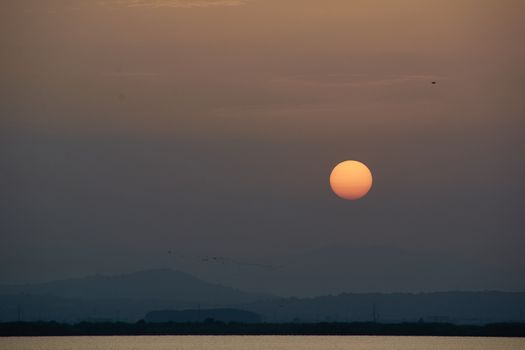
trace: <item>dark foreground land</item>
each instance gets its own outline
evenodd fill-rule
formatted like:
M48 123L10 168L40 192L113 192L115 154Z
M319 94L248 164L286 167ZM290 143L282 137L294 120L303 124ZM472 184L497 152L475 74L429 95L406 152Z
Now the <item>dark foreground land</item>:
M148 323L140 321L136 323L85 323L69 324L53 322L20 322L0 323L0 336L68 336L123 335L385 335L438 336L474 336L507 337L525 337L525 323L497 323L480 326L474 325L457 325L446 323L399 323L395 324L373 323L282 323L276 324L266 323L250 324L217 322L213 321L201 323Z

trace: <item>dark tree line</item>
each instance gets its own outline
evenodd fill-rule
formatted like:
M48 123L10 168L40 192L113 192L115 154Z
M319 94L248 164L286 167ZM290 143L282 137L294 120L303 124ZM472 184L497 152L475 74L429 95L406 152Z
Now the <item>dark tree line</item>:
M335 322L309 323L259 323L255 324L227 323L208 320L201 323L148 323L141 321L134 323L91 323L85 322L74 324L51 322L18 322L0 323L0 336L70 336L123 335L401 335L424 336L483 336L506 337L525 337L525 323L498 323L483 325L456 325L448 323L401 323L393 324L366 322L362 323L339 323Z

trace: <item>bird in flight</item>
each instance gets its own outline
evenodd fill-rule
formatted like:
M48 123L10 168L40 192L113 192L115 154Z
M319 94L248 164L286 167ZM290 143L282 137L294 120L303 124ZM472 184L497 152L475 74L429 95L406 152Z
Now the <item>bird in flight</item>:
M252 267L271 270L282 268L284 266L278 265L274 265L255 263L256 262L242 261L222 256L191 256L179 254L174 253L172 250L168 250L168 254L176 257L188 260L192 260L197 262L210 263L214 263L224 265L232 265Z

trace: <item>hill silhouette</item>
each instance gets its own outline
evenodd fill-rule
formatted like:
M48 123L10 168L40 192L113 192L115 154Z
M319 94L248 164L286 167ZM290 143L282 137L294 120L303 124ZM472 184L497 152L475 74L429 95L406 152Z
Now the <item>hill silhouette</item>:
M253 323L258 323L261 321L261 317L256 313L238 309L228 308L217 308L213 309L200 309L178 310L166 310L152 311L147 313L144 319L147 322L156 323L177 322L181 323L196 322L222 322Z
M52 320L64 322L76 322L86 320L111 320L134 321L142 318L148 311L163 309L183 309L201 307L214 307L253 302L270 297L262 294L251 293L201 280L187 273L169 269L156 269L118 275L99 275L41 283L20 285L0 285L0 321L33 320Z
M245 309L267 316L266 321L273 322L369 322L375 320L379 322L448 322L458 324L485 324L499 322L525 322L525 293L519 292L482 291L476 292L452 291L446 292L412 293L344 293L333 296L329 295L310 298L286 298L260 301L241 306Z
M347 293L306 298L283 298L248 292L204 281L180 271L159 269L112 276L94 276L43 283L12 286L0 286L0 322L25 321L91 322L114 321L135 322L143 318L148 312L156 310L177 310L223 308L233 308L253 312L261 316L261 322L369 322L375 320L381 322L417 322L421 319L427 322L445 322L465 324L482 324L498 322L523 322L525 318L525 293L479 291L475 292L389 293Z
M207 282L186 273L170 269L154 269L119 275L99 275L34 284L16 285L0 285L0 295L12 295L22 293L32 295L41 295L68 298L76 298L88 300L99 299L113 299L117 298L134 299L176 300L180 302L198 302L214 304L224 304L248 302L268 297L262 294L244 292L237 289Z

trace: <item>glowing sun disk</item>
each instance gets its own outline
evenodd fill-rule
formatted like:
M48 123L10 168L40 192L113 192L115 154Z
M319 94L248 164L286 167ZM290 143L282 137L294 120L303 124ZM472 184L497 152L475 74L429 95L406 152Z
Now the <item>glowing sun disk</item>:
M371 172L367 166L359 161L351 160L340 162L332 171L330 177L330 185L334 193L342 199L351 200L356 200L362 198L368 193L372 186L372 176Z

